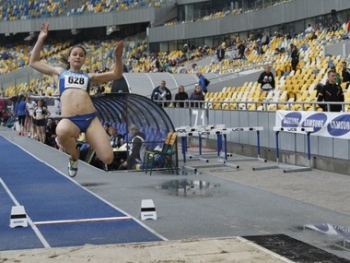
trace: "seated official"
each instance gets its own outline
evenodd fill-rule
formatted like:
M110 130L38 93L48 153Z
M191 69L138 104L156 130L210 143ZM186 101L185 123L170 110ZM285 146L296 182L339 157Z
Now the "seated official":
M56 146L55 138L57 137L56 132L56 125L53 121L52 118L48 118L46 126L46 131L45 129L46 135L46 144L53 147L57 147Z
M113 127L109 127L109 129L108 131L110 136L110 140L112 148L117 148L121 147L124 144L123 137L121 134L120 135L117 129Z
M133 137L131 141L129 152L129 155L126 161L119 166L118 170L135 169L137 163L138 164L139 164L143 162L144 155L145 153L146 147L144 143L145 139L145 134L141 132L139 132L137 127L134 125L130 125L129 127L129 131L132 135Z
M110 142L114 152L114 156L113 161L112 163L108 165L104 164L104 170L106 171L111 170L118 169L120 165L126 158L126 148L125 151L119 149L124 143L123 138L121 134L119 134L117 129L113 127L108 128L108 132L110 136Z

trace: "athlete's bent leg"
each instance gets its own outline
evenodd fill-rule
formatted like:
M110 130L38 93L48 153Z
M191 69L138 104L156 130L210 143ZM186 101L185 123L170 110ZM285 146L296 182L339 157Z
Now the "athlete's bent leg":
M102 162L106 164L111 164L113 161L113 152L108 135L102 126L98 118L96 117L91 123L86 132L86 139L88 143L95 151L97 155Z

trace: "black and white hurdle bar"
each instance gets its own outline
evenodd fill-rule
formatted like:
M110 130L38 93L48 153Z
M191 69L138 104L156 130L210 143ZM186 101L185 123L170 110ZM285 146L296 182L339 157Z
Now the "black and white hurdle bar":
M257 171L273 169L282 169L284 173L310 171L312 170L311 159L310 135L310 134L314 132L314 128L312 127L289 127L291 128L283 127L274 127L273 130L275 132L276 146L276 165L274 166L258 167L252 167L253 171ZM281 132L298 133L302 133L306 134L307 138L307 149L308 167L282 165L280 165L279 156L279 133Z
M184 162L183 170L188 171L190 171L196 174L197 174L199 168L207 168L222 167L224 166L238 169L239 167L238 165L230 163L227 163L227 134L231 133L233 131L226 129L228 128L223 128L221 129L215 129L208 131L185 132L178 132L178 137L181 137L182 145L182 151L184 159L183 158ZM220 151L219 144L217 144L218 148L217 150L218 152L217 154L219 163L206 164L198 165L186 165L186 157L187 141L187 137L195 135L197 133L200 139L202 136L211 135L223 136L224 140L225 150L225 157L224 159L220 158Z
M182 144L183 146L186 142L186 154L187 152L187 141L188 137L194 136L198 136L198 144L199 142L198 151L198 155L187 154L189 155L184 154L184 162L185 164L187 160L186 157L187 157L192 160L197 160L205 162L209 162L208 158L212 157L216 157L220 158L221 152L217 154L211 153L209 153L203 154L202 149L202 137L199 132L202 132L216 130L225 128L225 124L217 124L219 125L197 126L184 126L176 128L176 131L182 133L187 133L187 136L182 137ZM217 149L221 149L219 142L223 142L222 141L221 135L217 135Z
M266 159L262 158L261 159L260 152L261 154L260 141L260 131L263 131L263 127L261 126L257 126L259 127L237 127L227 128L227 129L232 131L233 132L241 131L246 132L256 131L257 137L257 158L252 157L236 158L230 158L230 161L254 161L258 160L259 161L266 162ZM223 156L226 160L229 155L232 156L232 154L228 154L227 151L223 154L226 154L226 156Z

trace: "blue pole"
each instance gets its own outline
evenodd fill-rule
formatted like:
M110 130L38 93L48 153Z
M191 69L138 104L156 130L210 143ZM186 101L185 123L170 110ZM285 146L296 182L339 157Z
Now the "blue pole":
M276 159L278 165L279 163L279 144L278 139L279 131L277 131L276 134L275 138L276 136Z
M260 157L260 131L257 131L257 141L258 153L258 157Z
M183 162L186 163L186 159L187 143L187 137L183 137L181 138L182 142L182 148L183 158Z

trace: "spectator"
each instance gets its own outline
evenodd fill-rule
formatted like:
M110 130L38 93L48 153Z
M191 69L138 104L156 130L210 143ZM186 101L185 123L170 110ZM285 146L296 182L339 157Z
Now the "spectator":
M36 129L35 122L33 117L34 109L37 105L32 99L30 95L26 98L26 115L25 126L25 130L29 131L28 136L33 139L34 138L36 133Z
M225 57L225 48L224 50L223 46L220 45L217 50L216 54L219 61L220 63Z
M16 116L18 117L19 127L18 135L25 135L24 130L24 125L26 114L26 103L24 100L24 95L21 94L18 99L18 101L16 105Z
M199 72L197 73L196 74L199 79L199 85L202 91L202 92L206 93L208 92L207 87L209 85L207 79Z
M343 62L342 63L342 82L345 83L343 82L347 83L346 88L347 89L349 85L350 81L350 71L347 67L347 63L345 61Z
M305 30L306 35L307 34L311 33L315 31L313 27L312 28L311 24L308 24L308 26Z
M166 82L163 80L162 79L160 86L159 86L155 88L154 89L151 96L152 101L154 101L160 106L167 107L169 103L169 102L166 101L171 101L172 99L172 95L170 91L166 86Z
M299 52L297 48L294 44L290 44L291 54L291 66L294 71L296 71L298 63L299 63Z
M131 142L131 143L129 151L129 155L126 161L119 166L118 170L135 169L136 165L143 162L143 160L146 148L144 144L145 138L145 134L141 132L139 132L137 127L134 125L130 125L129 128L129 132L132 134L133 138Z
M191 95L190 97L191 105L192 108L202 108L203 104L204 103L192 102L195 101L204 101L204 96L200 86L197 84L196 83L194 91Z
M46 144L50 146L55 147L56 129L56 125L53 121L52 118L48 118L46 128Z
M261 91L265 91L269 92L273 90L275 87L275 81L273 73L272 74L270 65L265 65L264 70L259 77L258 82L259 83L261 84Z
M178 93L175 96L175 101L179 101L181 102L177 102L175 106L182 108L186 107L185 106L185 102L183 101L188 100L188 95L185 91L185 89L183 85L180 85L178 89Z
M109 128L110 140L112 148L118 148L122 146L124 142L123 141L123 136L117 132L119 131L114 127L111 127Z
M336 83L336 71L331 69L328 73L328 80L321 90L318 95L317 101L320 102L324 101L325 102L344 102L344 96L342 88L338 85ZM323 104L319 104L319 105L325 112L327 109L332 112L338 112L342 111L342 105L338 104L329 104L327 105Z
M35 124L39 141L43 143L45 143L46 139L46 133L45 129L46 123L46 118L50 116L50 112L49 111L44 105L44 103L42 99L39 99L36 107L33 112L33 116L35 120Z

